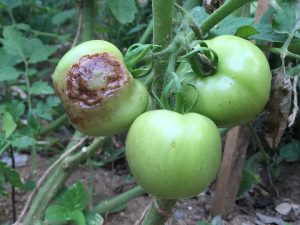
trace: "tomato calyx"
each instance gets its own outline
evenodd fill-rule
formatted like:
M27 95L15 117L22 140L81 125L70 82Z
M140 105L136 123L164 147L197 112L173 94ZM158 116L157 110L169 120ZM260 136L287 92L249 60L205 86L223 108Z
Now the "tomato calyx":
M195 98L195 103L191 106L187 107L184 103L184 85L186 85L190 86L195 89L196 97L198 94L196 87L191 84L185 84L185 80L189 78L189 76L178 76L174 71L170 74L172 75L172 79L168 82L162 91L160 97L158 97L156 89L156 83L158 79L157 78L159 77L156 77L152 84L151 88L152 94L160 106L160 108L180 113L180 114L187 113L191 112L193 105L197 103L198 99L198 97Z
M151 44L144 44L136 43L129 47L124 57L124 62L126 66L134 78L139 78L144 77L150 74L153 68L153 61L151 60L145 60L151 56L152 56L153 52L153 48L158 46Z
M194 73L200 76L208 76L212 75L216 72L217 68L218 61L218 57L215 51L209 48L205 42L201 41L198 41L194 43L195 46L191 48L191 49L187 54L182 57L187 58L188 58L188 61Z

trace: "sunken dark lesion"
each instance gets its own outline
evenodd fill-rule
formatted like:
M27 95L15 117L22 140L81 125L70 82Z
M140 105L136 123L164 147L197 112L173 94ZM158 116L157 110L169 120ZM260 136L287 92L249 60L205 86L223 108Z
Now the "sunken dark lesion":
M130 75L123 62L117 59L112 55L108 53L99 53L91 55L86 55L80 58L79 62L76 64L74 64L68 72L66 78L67 85L66 92L69 98L73 103L77 103L83 107L88 108L98 105L106 99L106 98L117 95L120 91L121 88L129 84L130 80ZM103 83L98 85L97 83L97 79L103 80Z

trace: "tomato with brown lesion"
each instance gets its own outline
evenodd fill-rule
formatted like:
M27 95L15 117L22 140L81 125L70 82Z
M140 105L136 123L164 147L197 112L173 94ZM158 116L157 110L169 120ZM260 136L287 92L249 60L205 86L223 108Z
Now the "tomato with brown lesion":
M54 86L69 117L71 123L75 128L83 133L90 135L103 136L112 135L128 128L137 116L144 112L147 108L149 96L145 87L141 82L133 78L123 62L123 57L120 51L111 43L101 40L92 40L81 44L75 47L65 54L57 65L53 78Z

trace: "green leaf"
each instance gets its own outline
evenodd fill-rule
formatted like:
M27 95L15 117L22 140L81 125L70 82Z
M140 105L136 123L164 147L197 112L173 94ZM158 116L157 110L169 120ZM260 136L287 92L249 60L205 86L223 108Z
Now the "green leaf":
M36 107L32 109L34 114L41 118L48 120L52 120L52 107L50 105L46 104L45 104L41 101L39 101L36 106Z
M50 94L54 94L54 91L52 87L46 82L39 81L34 83L33 84L30 89L30 93L34 95L38 95L45 94L45 95Z
M74 17L76 14L76 10L74 9L68 9L70 10L65 10L57 14L52 18L52 22L53 24L58 26L64 23L69 19L74 18Z
M16 57L13 55L8 54L6 50L4 48L0 48L0 55L1 61L1 65L0 67L8 67L13 66L22 61L21 60L21 59L17 57ZM1 69L0 71L1 73Z
M214 28L213 28L211 32L215 35L231 34L232 35L236 33L239 28L245 26L254 24L254 19L252 18L236 17L232 16L228 16Z
M22 36L21 32L18 31L11 26L5 26L3 30L3 38L5 39L2 39L3 47L8 54L15 56L19 56L21 59L25 57L25 52L27 40Z
M16 61L20 61L20 58L23 62L25 59L29 59L29 63L35 63L43 61L48 59L48 58L56 49L56 47L47 45L44 45L39 39L35 38L27 38L22 35L22 33L11 26L6 26L3 30L3 35L4 39L2 39L3 47L6 52L11 55L17 57Z
M6 111L10 113L12 116L14 120L14 121L18 121L18 119L19 121L21 114L22 116L25 111L25 107L24 103L15 99L13 99L13 100L7 103L5 103L5 107Z
M25 30L26 31L31 29L30 25L28 24L23 23L20 23L16 24L16 27L21 30Z
M51 107L55 107L59 105L61 104L59 103L61 103L59 98L56 96L49 96L47 99L47 105L49 105Z
M75 183L67 189L67 191L61 196L60 201L60 205L62 205L70 211L74 211L77 210L82 211L85 209L87 202L87 197L86 192L84 186L79 182L77 182Z
M287 70L287 75L291 77L292 77L296 76L300 74L300 64L296 65L295 67L289 68Z
M254 185L259 183L260 179L260 175L259 175L258 171L253 168L245 168L243 172L243 177L240 183L240 184L237 196L239 197L243 195L245 193L249 191L253 186Z
M80 211L79 210L75 210L75 211L70 212L66 215L68 215L68 219L77 225L86 225L85 217L84 214Z
M300 9L296 7L297 2L293 0L271 0L270 3L274 10L273 16L272 25L275 31L276 32L282 34L288 34L293 33L293 31L299 18L299 16L297 19L296 11ZM300 33L298 30L295 34L295 36L300 37ZM298 28L300 27L298 24Z
M137 9L135 0L106 0L106 3L112 13L115 17L120 23L124 24L128 23L133 22Z
M8 81L17 80L20 74L17 69L12 66L0 65L0 81Z
M194 21L198 24L203 23L201 22L209 16L209 14L205 11L204 7L196 6L198 7L193 8L191 12L192 17Z
M69 211L69 209L63 206L59 205L50 205L46 210L45 214L45 218L48 223L53 224L64 224L71 221L75 224L78 225L86 225L85 218L82 212L77 210L71 211Z
M258 33L258 32L253 26L249 25L244 25L246 26L242 26L238 28L235 34L235 36L239 36L239 37L247 39L248 38L253 35Z
M97 213L88 213L86 216L86 221L87 225L103 225L104 221L101 215Z
M56 47L55 46L45 45L38 39L36 38L32 39L29 39L27 42L28 49L27 50L30 56L29 63L35 63L47 60L49 56L55 52L56 51Z
M258 152L246 160L243 171L243 175L242 179L240 183L239 189L237 195L239 197L240 197L245 193L249 191L252 187L260 182L260 175L258 169L258 162L261 158L262 157L260 152Z
M298 141L293 141L286 144L281 147L280 147L279 151L279 155L280 159L290 162L292 162L296 161L300 159L300 142Z
M33 134L33 136L37 134L38 134L40 127L39 121L38 121L37 117L33 111L34 110L29 110L27 117L27 122L28 128L29 128L31 132L28 132Z
M13 119L12 115L8 112L4 112L2 120L3 128L3 130L5 134L5 139L7 139L15 130L17 126Z
M10 142L12 146L20 150L24 149L28 149L30 147L34 146L36 143L36 139L32 138L34 137L26 136L27 135L23 136L18 136L16 137L12 140Z
M1 3L10 10L11 10L21 5L22 4L22 0L1 0L0 3L1 5Z
M57 205L50 205L46 210L45 215L45 219L50 223L62 223L68 221L68 214L69 210L63 206Z
M9 183L15 187L21 188L23 189L25 184L22 181L20 176L18 172L13 169L6 164L0 161L0 174L2 174L5 179L5 181Z

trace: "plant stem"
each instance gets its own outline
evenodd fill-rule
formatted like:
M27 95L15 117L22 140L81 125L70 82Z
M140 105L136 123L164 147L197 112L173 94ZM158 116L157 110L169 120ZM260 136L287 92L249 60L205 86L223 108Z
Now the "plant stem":
M55 120L53 121L49 124L41 129L38 134L41 136L42 136L50 132L55 130L64 124L68 121L67 115L65 114L63 114L63 115L59 117Z
M8 13L13 25L13 27L16 23L13 13L11 9L8 9Z
M139 40L139 43L144 44L146 43L152 33L153 29L153 20L152 18L148 25L146 29L143 34Z
M300 55L298 55L288 51L286 47L282 46L281 48L270 47L268 46L258 45L258 47L264 51L267 51L274 54L279 55L279 56L284 55L284 57L288 57L300 60Z
M83 15L82 34L81 39L83 42L86 41L90 40L93 38L94 24L94 7L95 3L94 0L83 0Z
M93 207L93 203L94 187L94 173L93 164L93 160L89 157L87 161L88 166L89 170L89 198L88 205L89 209L92 209Z
M203 34L207 33L210 29L218 23L227 16L229 15L235 10L241 7L247 3L252 1L254 0L227 0L221 7L216 10L200 24L199 28L201 29ZM189 33L187 37L189 39L187 40L192 40L194 37L194 33Z
M161 49L165 49L170 44L172 36L172 21L174 5L174 0L152 0L153 20L153 44L161 46ZM162 55L156 58L154 62L154 77L158 76L158 83L161 86L156 89L160 92L161 91L165 74L168 62L168 55Z
M28 107L30 111L32 108L31 99L30 86L30 82L28 72L28 63L26 58L23 53L22 51L22 56L25 67L25 78L27 90L27 95Z
M121 205L122 205L135 198L142 196L146 192L139 186L133 188L132 189L125 192L116 196L104 201L101 201L98 205L94 207L92 211L95 213L104 214Z
M86 160L89 156L95 152L105 139L104 137L98 137L90 146L82 148L82 150L77 153L73 155L68 156L60 163L56 167L49 176L45 183L41 187L38 191L30 206L30 208L25 217L22 225L31 225L36 220L41 220L47 207L53 198L63 185L64 183L74 171L74 168L80 163Z
M16 220L16 205L15 192L15 188L13 184L11 187L11 200L12 206L13 222L17 221ZM15 167L15 162L14 151L11 147L10 152L12 165L12 169L16 168Z
M258 146L258 148L261 154L262 155L265 162L270 170L272 176L275 177L276 173L274 169L266 152L258 135L257 134L257 133L251 123L247 123L247 125L251 133L251 134L254 138Z
M176 203L176 200L164 200L156 198L155 198L151 204L151 205L146 215L142 224L143 225L164 225L165 223L172 214L172 210Z
M30 151L31 155L31 176L35 181L37 178L37 158L36 145L33 145L31 149L31 153Z

